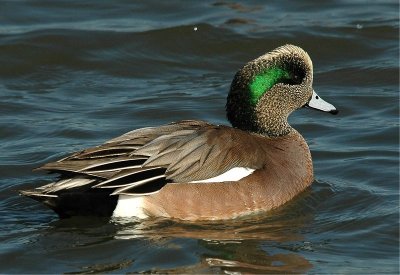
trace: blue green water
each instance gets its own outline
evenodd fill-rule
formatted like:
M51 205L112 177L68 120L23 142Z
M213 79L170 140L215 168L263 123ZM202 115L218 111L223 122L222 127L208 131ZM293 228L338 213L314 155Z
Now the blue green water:
M182 273L361 273L399 273L399 11L398 1L293 1L142 1L21 1L0 1L0 273L62 273L75 272L98 273L159 272ZM290 122L307 140L312 152L316 179L312 187L285 206L270 213L224 222L190 224L167 220L131 221L122 224L98 218L79 218L59 220L55 214L34 201L19 196L17 190L36 187L50 181L55 176L32 172L32 169L86 147L93 146L135 128L162 124L183 119L199 119L226 125L225 101L233 75L246 62L285 43L299 45L309 53L314 63L314 88L319 95L340 109L338 117L302 109L290 116Z

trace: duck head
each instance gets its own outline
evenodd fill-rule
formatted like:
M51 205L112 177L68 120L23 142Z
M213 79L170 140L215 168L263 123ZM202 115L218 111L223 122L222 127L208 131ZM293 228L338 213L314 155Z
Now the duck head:
M313 67L312 62L308 54L302 48L292 45L284 45L249 62L240 69L236 74L232 82L226 105L227 116L233 127L248 131L259 133L273 137L287 135L293 130L287 121L288 117L293 111L302 107L306 107L334 114L338 113L337 109L332 105L321 99L315 92L312 87L313 79Z

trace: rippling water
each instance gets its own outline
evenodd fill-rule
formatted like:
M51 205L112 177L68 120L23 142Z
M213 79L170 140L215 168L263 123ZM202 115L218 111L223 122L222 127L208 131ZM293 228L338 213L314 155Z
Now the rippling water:
M201 273L246 272L257 273L279 272L298 273L399 273L399 239L399 1L350 1L328 0L318 4L314 1L158 1L4 1L0 4L0 273L192 272ZM297 111L289 120L305 136L312 150L316 179L312 187L285 206L270 213L219 223L182 223L166 220L132 221L111 221L94 218L58 220L54 213L35 202L18 196L17 190L35 187L51 180L50 176L30 171L46 162L57 159L79 149L95 145L135 128L166 123L182 119L200 119L226 124L224 106L231 79L238 68L248 61L286 42L302 46L312 57L315 69L314 88L325 99L339 108L342 112L336 117L308 110Z

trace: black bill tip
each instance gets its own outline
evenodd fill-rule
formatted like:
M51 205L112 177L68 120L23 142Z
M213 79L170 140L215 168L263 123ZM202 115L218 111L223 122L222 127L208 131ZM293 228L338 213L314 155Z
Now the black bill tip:
M340 111L336 109L334 110L329 111L329 113L334 114L332 115L337 115L339 112Z

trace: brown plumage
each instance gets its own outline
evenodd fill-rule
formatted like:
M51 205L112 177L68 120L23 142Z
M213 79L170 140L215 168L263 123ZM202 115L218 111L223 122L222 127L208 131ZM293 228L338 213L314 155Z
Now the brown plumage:
M291 112L307 104L312 97L312 62L305 51L295 46L286 45L256 59L248 63L235 75L227 101L227 113L229 119L236 128L199 121L186 120L161 126L138 129L111 140L101 145L78 152L58 161L46 164L38 169L61 174L59 181L28 191L21 191L22 194L43 202L63 217L78 215L112 215L120 196L140 198L140 210L143 216L160 216L190 220L203 219L225 219L260 211L270 210L283 204L310 185L313 178L313 170L310 152L303 137L287 123L287 118ZM262 94L255 105L249 104L249 85L257 75L264 74L268 76L268 70L277 67L284 72L274 80L273 86ZM200 182L234 170L239 166L253 172L238 180L225 180L221 182ZM331 104L322 106L332 112L337 112Z

